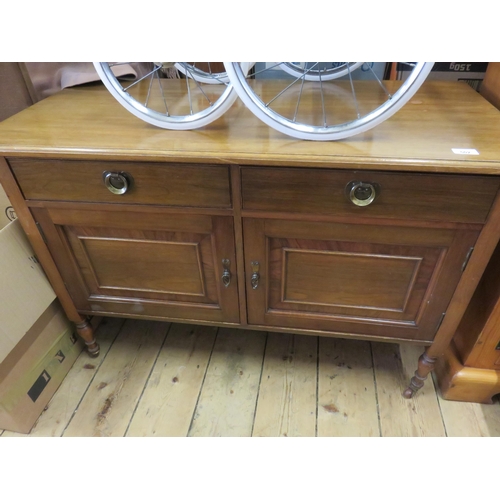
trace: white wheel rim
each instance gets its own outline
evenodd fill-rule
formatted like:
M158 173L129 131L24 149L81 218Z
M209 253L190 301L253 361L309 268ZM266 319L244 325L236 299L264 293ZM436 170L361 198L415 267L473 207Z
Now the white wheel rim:
M275 112L264 104L262 100L254 92L244 77L240 67L240 63L224 63L229 77L238 95L249 109L260 119L265 123L276 130L292 137L300 139L325 141L343 139L364 132L376 126L390 117L409 101L424 81L432 68L433 63L417 63L413 72L398 90L393 94L391 99L372 111L366 116L338 125L323 127L294 122Z
M131 113L142 120L153 125L163 128L177 130L188 130L202 127L207 125L222 116L236 100L237 96L231 84L225 84L225 89L218 99L212 105L208 106L202 111L188 115L174 116L159 112L149 108L136 100L133 96L126 92L114 75L108 63L101 63L93 63L96 70L103 83L116 100Z

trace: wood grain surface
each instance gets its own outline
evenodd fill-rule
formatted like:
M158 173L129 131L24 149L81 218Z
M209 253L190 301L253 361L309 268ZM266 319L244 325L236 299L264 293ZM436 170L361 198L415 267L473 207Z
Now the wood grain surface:
M6 155L111 160L198 162L313 166L331 168L334 164L363 170L376 169L426 172L496 174L500 173L500 160L498 140L500 133L500 115L496 109L465 83L428 81L424 83L412 100L391 118L368 132L342 141L332 142L312 142L292 139L264 125L238 101L221 119L201 129L189 131L167 131L142 122L120 106L103 86L67 89L30 107L26 112L11 117L0 124L0 154ZM480 155L456 155L451 148L474 148Z

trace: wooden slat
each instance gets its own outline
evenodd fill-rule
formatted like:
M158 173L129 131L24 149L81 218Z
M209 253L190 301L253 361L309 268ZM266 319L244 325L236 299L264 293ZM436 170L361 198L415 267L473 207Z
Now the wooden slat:
M423 437L432 436L445 436L445 431L440 412L435 389L430 378L414 399L404 399L401 394L407 386L408 381L413 375L415 367L415 362L423 351L422 347L406 345L372 343L374 364L377 387L380 421L382 436L406 437L411 436Z
M129 320L113 345L71 421L63 435L68 436L123 436L126 430L165 337L169 326L168 323Z
M214 436L237 437L251 436L263 360L266 337L266 333L261 333L220 328L191 427L188 436Z
M194 326L186 324L174 324L171 328L134 415L126 436L186 436L188 432L211 354L216 335L217 328L206 326Z
M95 334L100 346L99 358L91 359L86 351L82 352L65 378L63 382L48 404L46 409L41 415L28 435L5 431L3 437L37 436L42 437L56 437L61 436L72 417L74 412L106 357L108 351L123 325L124 319L111 318L102 321Z
M273 437L278 436L315 436L316 430L317 370L317 353L318 337L287 334L269 333L268 337L254 425L253 436Z
M319 349L317 435L322 437L333 436L379 436L379 426L377 412L375 388L370 346L369 342L340 339L320 338Z

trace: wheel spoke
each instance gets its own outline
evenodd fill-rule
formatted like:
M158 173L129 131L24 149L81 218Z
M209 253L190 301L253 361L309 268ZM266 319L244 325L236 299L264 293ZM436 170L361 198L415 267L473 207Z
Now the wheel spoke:
M360 118L360 114L359 109L358 102L355 91L351 73L349 64L348 66L347 64L349 78L355 104L356 112L358 120Z
M326 123L326 114L323 89L323 84L321 76L321 71L318 71L319 83L320 83L321 99L322 105L323 121L323 125L326 129L327 124Z
M193 115L192 101L191 96L190 82L190 78L186 77L185 79L186 81L188 96L189 103L190 109L190 114Z
M301 87L300 89L298 98L295 111L293 118L293 122L296 122L296 118L297 116L300 103L303 89L305 80L305 78L302 78Z
M317 63L304 73L304 74L297 78L284 89L280 92L272 99L266 103L264 104L267 108L270 104L284 93L298 81L302 78L305 78L305 75L310 72L313 68L319 64L320 63Z
M157 71L156 73L152 74L150 79L148 91L146 99L144 106L147 107L148 105L151 92L152 86L155 76L155 74L159 74L158 73Z
M384 91L390 100L391 98L392 100L392 96L383 83L374 71L371 65L369 68L372 73L377 81Z
M210 106L213 106L213 103L205 93L199 83L194 77L191 71L188 67L188 66L184 64L184 67L186 71L191 77L195 82L197 86L200 91L204 96L208 102ZM188 90L190 96L190 89L189 91L190 86L188 84ZM187 77L186 80L190 80ZM192 107L191 109L191 114L192 112Z
M163 88L160 77L158 72L157 71L156 76L157 76L160 89L160 91L166 110L166 116L170 116L167 104L164 93Z
M161 70L161 66L155 66L155 68L150 72L145 75L127 87L122 89L125 92L129 90L127 89L129 89L148 77L155 72L159 71L160 68Z
M282 63L277 63L269 67L266 67L261 70L254 72L254 76L255 76L262 73L266 71L272 70L272 69L277 67Z

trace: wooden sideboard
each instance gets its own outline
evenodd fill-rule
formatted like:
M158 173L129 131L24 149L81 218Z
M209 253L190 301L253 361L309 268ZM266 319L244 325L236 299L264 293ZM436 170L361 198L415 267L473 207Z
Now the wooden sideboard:
M407 106L392 118L365 134L339 142L318 143L289 139L261 123L239 103L218 121L200 130L183 132L157 129L128 114L100 85L66 90L40 102L0 124L0 179L38 256L70 320L75 322L92 355L99 350L87 317L95 315L159 319L267 330L419 344L427 346L405 396L412 397L448 346L500 237L500 113L464 83L427 82ZM363 207L352 203L372 196L375 201ZM477 150L478 154L456 154L452 148Z

